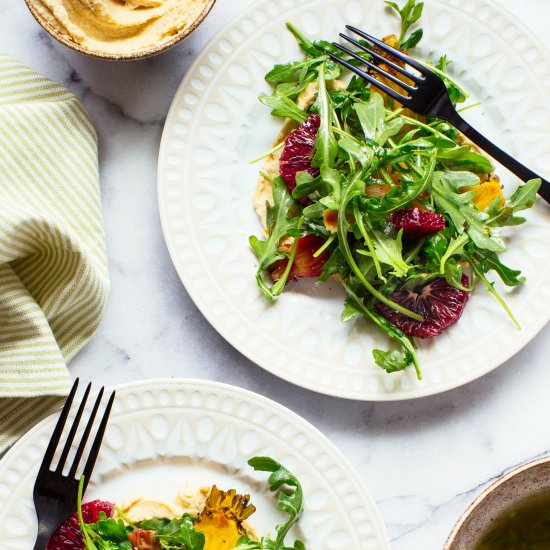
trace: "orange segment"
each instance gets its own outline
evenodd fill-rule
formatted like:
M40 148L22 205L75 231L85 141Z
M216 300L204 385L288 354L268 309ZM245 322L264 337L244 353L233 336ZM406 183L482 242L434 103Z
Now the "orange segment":
M403 94L405 93L404 89L389 79L381 75L376 71L369 69L369 73L380 81L399 93ZM377 60L373 60L380 68L398 78L408 84L415 84L390 66ZM405 63L377 46L373 46L373 50L380 55L385 58L404 68L405 68ZM393 48L398 49L398 39L396 35L392 34L387 36L382 39L383 42ZM404 115L421 120L423 120L423 117L417 115L408 109L403 110ZM388 101L388 96L380 90L376 90L384 99L385 106L391 105L393 100Z
M474 191L475 195L472 200L475 205L480 211L484 210L498 197L500 197L499 207L504 206L505 200L500 183L499 178L495 175L491 175L488 181L472 186L468 186L461 188L462 192Z

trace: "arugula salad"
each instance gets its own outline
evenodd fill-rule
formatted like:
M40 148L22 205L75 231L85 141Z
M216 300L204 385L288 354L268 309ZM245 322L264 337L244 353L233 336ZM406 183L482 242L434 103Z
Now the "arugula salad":
M305 545L297 539L291 547L285 542L292 527L298 522L303 510L303 490L297 478L281 464L268 457L254 457L247 462L255 471L269 472L268 483L270 491L278 493L278 508L289 516L285 523L276 526L274 535L267 534L259 539L245 522L257 510L249 501L249 495L238 495L234 489L222 491L214 485L210 490L203 507L195 516L185 512L182 517L175 519L155 517L135 523L120 509L111 503L97 500L82 504L83 477L81 480L76 513L59 526L48 543L47 550L268 550L306 550Z
M257 285L267 300L275 300L292 281L309 276L322 282L337 278L347 295L342 315L343 322L363 316L392 339L389 350L373 349L374 362L390 374L414 366L418 379L422 379L414 338L433 338L458 321L474 287L480 283L491 293L518 328L517 320L493 285L495 277L511 288L526 282L520 271L504 265L498 255L507 249L501 230L507 226L516 227L526 220L517 213L533 206L541 181L535 179L519 186L512 195L505 197L490 158L476 149L447 122L417 116L358 77L346 78L346 70L331 59L327 53L343 54L327 41L313 41L290 23L286 24L304 54L303 59L275 65L264 78L273 86L273 94L258 99L286 122L272 150L258 160L264 160L254 203L265 229L264 237L250 236L250 245L258 260ZM423 2L408 0L402 8L394 2L385 2L401 19L401 33L384 38L385 42L404 51L412 50L422 38L422 28L411 31L421 18ZM444 79L453 104L465 103L469 95L446 73L450 60L445 55L435 63L425 63ZM405 77L383 62L361 51L355 52L399 78ZM395 88L394 82L380 78L384 83ZM360 63L349 56L349 63Z

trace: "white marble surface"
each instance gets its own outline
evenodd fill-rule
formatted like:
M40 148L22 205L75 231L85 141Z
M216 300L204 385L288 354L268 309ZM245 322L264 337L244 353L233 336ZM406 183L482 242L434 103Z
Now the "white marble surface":
M101 183L113 289L101 329L70 366L73 374L105 385L146 378L179 376L208 378L239 385L270 397L299 413L331 438L359 471L379 505L395 550L430 550L440 548L460 513L488 482L511 466L550 451L548 388L550 384L550 327L546 327L528 347L496 371L467 386L438 396L410 402L373 404L323 397L293 386L266 373L239 354L212 329L190 299L174 271L163 240L156 201L156 162L163 121L180 78L203 44L242 7L254 0L219 0L205 23L184 43L156 59L126 64L113 64L83 57L54 42L39 28L21 0L0 0L0 48L77 93L97 126L100 142ZM550 48L547 23L550 12L547 0L500 0L501 4L516 14Z

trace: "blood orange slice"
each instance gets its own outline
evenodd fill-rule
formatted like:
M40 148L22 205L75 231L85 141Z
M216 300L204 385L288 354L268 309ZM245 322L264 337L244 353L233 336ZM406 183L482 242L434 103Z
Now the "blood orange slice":
M424 321L419 321L412 319L381 302L377 302L376 309L387 319L408 335L423 338L429 338L439 335L444 330L457 322L461 315L468 299L469 293L451 286L444 278L437 278L415 291L405 288L395 290L391 296L392 301L422 316ZM470 281L466 274L462 274L461 286L467 287Z
M318 114L312 115L295 130L288 135L285 141L285 145L280 158L280 173L288 188L292 192L296 185L296 176L297 172L303 171L308 173L315 177L319 176L319 169L311 166L311 162L315 145L315 141L320 124L320 118ZM304 204L311 204L308 198L298 201Z
M83 550L85 547L83 541L83 536L79 525L77 513L76 512L58 526L47 545L46 550ZM108 517L112 517L114 510L114 504L105 501L95 500L82 505L82 514L85 523L95 523L98 521L100 512L104 512Z

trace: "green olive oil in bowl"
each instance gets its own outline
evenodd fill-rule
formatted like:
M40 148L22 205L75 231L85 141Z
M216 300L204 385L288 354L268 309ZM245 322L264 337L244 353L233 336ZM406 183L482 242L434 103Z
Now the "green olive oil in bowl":
M490 527L481 537L474 550L550 550L550 489L541 493L525 498L500 514Z
M442 550L550 550L550 454L518 466L507 472L492 483L471 503L455 525Z

